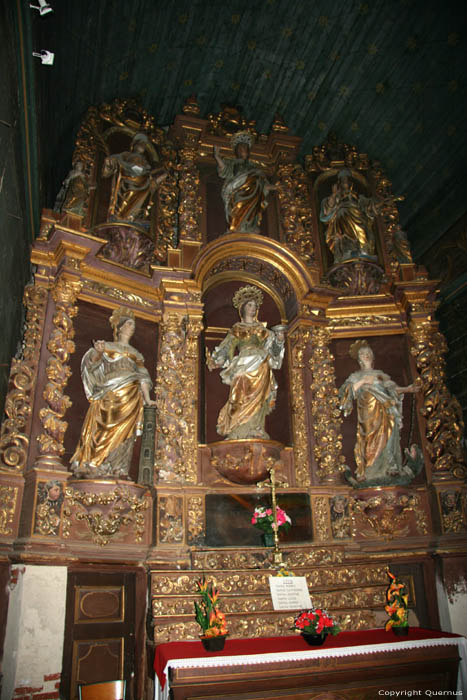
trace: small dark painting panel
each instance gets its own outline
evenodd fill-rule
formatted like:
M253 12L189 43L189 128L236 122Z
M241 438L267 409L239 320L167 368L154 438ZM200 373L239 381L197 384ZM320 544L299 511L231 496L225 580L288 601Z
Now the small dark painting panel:
M261 531L250 523L256 507L260 506L271 507L271 501L267 494L208 494L205 501L206 519L206 532L205 545L214 547L223 546L262 546ZM287 534L279 531L279 543L297 543L308 542L312 540L312 533L311 512L308 494L293 493L291 494L278 494L277 499L278 506L283 509L292 520L292 525Z

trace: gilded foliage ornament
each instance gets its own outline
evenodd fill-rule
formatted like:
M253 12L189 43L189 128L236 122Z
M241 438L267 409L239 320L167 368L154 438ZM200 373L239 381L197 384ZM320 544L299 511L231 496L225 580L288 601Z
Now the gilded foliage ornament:
M439 331L435 330L430 322L413 320L410 324L410 334L412 342L411 352L414 357L421 380L424 398L421 412L426 421L426 436L433 465L434 478L444 478L450 474L459 480L465 478L466 470L463 458L462 441L464 427L461 407L456 398L451 395L446 386L446 376L444 356L447 350L445 338Z
M340 415L338 393L335 383L334 358L329 349L329 345L331 338L331 332L326 328L313 328L312 343L312 352L309 362L312 378L311 390L312 394L311 412L313 419L312 423L314 435L314 452L318 467L318 478L322 481L334 480L345 467L345 458L342 454L342 437L341 432L342 420Z
M20 356L13 358L10 371L10 387L5 402L5 409L6 417L2 424L0 439L0 468L18 470L22 470L26 463L32 414L32 398L37 376L37 372L45 310L48 292L45 287L29 285L25 287L24 298L24 304L26 308L26 321Z

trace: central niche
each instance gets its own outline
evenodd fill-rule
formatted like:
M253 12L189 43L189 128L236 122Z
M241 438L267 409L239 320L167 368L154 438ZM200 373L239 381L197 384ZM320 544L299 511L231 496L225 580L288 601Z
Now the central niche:
M200 441L207 444L216 443L225 439L216 429L219 415L229 398L230 386L224 383L220 375L221 368L208 369L206 358L206 349L211 356L216 347L224 340L229 330L240 320L239 311L233 306L233 299L238 290L248 285L254 286L261 290L263 300L258 311L258 321L266 325L268 329L278 326L283 322L280 311L275 301L262 284L254 281L235 280L223 282L210 288L204 296L205 319L204 346L201 352L201 366L200 370L201 386L201 400ZM277 388L275 407L265 418L265 428L270 440L290 446L289 404L288 397L288 357L286 340L284 357L281 367L273 370ZM242 438L241 433L237 437Z

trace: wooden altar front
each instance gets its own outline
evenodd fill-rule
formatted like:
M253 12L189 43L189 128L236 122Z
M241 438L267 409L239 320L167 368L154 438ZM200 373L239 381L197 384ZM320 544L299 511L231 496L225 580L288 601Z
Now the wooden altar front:
M223 652L207 653L199 642L177 642L159 645L155 654L156 700L192 700L204 698L261 699L286 698L290 700L325 700L369 700L381 696L393 696L397 693L412 691L414 696L425 691L448 691L451 696L462 695L462 687L465 682L465 637L413 627L407 637L401 639L383 630L369 630L362 632L344 632L336 637L328 637L324 646L312 648L299 636L261 638L227 641ZM463 660L458 681L459 654Z

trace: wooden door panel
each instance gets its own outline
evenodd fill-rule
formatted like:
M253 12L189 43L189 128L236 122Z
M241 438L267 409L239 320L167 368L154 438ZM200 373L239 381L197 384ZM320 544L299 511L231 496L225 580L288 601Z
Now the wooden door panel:
M61 690L63 695L71 700L78 698L78 684L120 679L127 680L127 687L132 685L131 681L138 673L135 650L136 578L135 572L119 572L93 571L69 571L68 580L64 651Z

